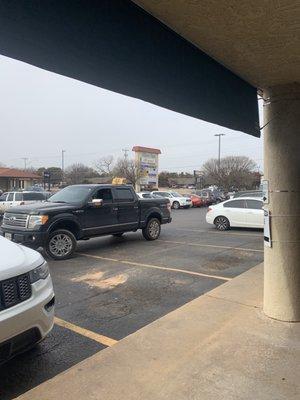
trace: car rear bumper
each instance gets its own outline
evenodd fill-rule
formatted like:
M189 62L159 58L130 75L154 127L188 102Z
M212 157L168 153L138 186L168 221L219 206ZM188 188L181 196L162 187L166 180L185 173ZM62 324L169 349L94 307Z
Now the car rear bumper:
M29 299L10 308L0 311L0 364L16 354L25 350L41 340L50 332L53 326L54 316L54 293L51 278L49 275L45 280L40 280L32 284L32 295Z

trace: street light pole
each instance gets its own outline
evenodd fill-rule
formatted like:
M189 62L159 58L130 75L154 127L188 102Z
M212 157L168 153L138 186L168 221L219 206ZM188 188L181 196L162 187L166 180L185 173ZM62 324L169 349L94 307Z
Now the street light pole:
M218 137L219 139L218 154L218 168L220 171L220 167L221 151L221 136L225 136L225 134L215 134L214 136Z
M64 180L64 155L66 151L64 150L62 150L61 155L61 161L62 177L62 183Z

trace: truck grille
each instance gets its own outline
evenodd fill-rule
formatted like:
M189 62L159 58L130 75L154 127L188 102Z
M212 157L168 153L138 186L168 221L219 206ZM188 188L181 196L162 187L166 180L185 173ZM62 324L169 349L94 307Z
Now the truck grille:
M32 293L31 285L29 277L29 274L24 274L19 276L2 281L0 281L0 311L9 308L30 298Z
M9 213L5 213L3 219L3 225L9 226L13 226L25 228L26 227L28 215L24 214Z

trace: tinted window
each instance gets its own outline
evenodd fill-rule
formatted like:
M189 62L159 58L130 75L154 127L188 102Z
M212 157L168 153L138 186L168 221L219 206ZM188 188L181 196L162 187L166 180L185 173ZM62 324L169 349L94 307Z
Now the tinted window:
M147 194L142 194L142 197L145 198L151 198L152 197L150 193L145 193Z
M69 203L73 204L80 203L86 200L89 196L92 190L92 188L88 186L68 186L52 196L47 200L50 202L56 202Z
M109 203L113 201L112 193L111 189L107 189L109 188L105 189L101 189L97 191L92 195L92 199L102 199L103 201L103 203Z
M22 193L15 193L15 201L22 201L23 197L22 199Z
M117 199L120 201L126 202L127 201L133 201L134 199L134 197L130 189L124 188L118 188L116 189Z
M31 192L33 193L23 193L23 197L24 201L43 200L45 200L45 197L43 193L35 192Z
M14 193L9 193L6 201L13 201L14 195Z
M224 207L235 208L245 208L245 200L233 200L228 202L223 205Z
M262 209L263 203L262 201L254 200L246 200L247 206L247 208L252 209Z

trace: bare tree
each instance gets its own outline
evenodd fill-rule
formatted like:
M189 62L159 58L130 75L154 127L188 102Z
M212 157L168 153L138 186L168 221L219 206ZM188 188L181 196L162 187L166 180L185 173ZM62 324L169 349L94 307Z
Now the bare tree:
M75 163L67 168L65 172L65 177L68 184L77 184L86 183L88 178L90 178L98 176L97 172L91 168L83 164L79 163Z
M114 160L113 156L109 155L110 156L103 157L96 161L95 163L95 167L97 171L99 171L100 174L104 176L112 176L112 173Z
M228 156L220 160L220 168L217 159L210 159L202 166L202 170L204 174L205 181L210 184L216 184L225 188L225 189L229 189L233 187L240 188L252 188L257 179L255 172L258 170L257 165L254 161L249 158L245 156Z
M134 186L135 186L141 176L141 171L137 166L134 161L134 160L123 158L119 158L121 159L118 159L113 170L113 175L116 177L121 177L126 178L126 180Z

